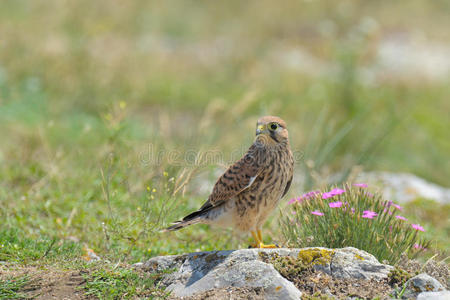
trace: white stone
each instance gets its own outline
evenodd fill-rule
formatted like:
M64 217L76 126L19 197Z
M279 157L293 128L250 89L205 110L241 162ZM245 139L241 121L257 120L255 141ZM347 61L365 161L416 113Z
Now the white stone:
M450 298L450 291L446 290L447 291L435 292L424 292L419 294L417 298L417 300L449 300Z
M405 283L407 287L403 295L404 297L408 298L413 298L417 297L419 293L426 292L438 292L446 290L441 283L434 278L430 276L425 273L422 273L410 279Z
M379 263L374 256L355 248L348 247L341 249L313 248L295 249L249 249L192 253L185 255L155 257L144 263L134 264L135 268L139 268L151 272L167 270L174 270L174 272L165 274L160 284L173 293L172 295L177 297L190 296L217 288L237 287L256 288L263 288L265 299L300 299L302 293L289 281L281 276L270 263L263 262L260 256L260 252L271 255L298 257L300 251L315 249L330 252L330 261L322 264L313 264L315 269L327 273L333 277L342 278L371 279L380 280L386 278L393 267Z

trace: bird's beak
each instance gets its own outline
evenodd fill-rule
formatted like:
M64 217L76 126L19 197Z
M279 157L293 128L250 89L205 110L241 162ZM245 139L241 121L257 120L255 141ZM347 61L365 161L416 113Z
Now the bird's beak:
M259 125L258 124L256 131L256 135L258 135L262 133L265 129L265 125L261 125L263 124Z

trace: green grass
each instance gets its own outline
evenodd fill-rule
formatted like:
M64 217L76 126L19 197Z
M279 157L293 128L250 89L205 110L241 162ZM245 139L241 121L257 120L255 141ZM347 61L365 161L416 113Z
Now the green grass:
M0 232L0 261L17 262L17 263L26 264L45 259L67 259L65 260L75 259L81 255L81 248L79 244L73 242L61 240L55 237L51 238L46 236L40 236L34 239L30 238L25 234L15 229L2 229Z
M195 226L179 232L161 234L159 229L199 207L207 197L218 169L238 158L252 142L256 118L266 114L278 115L287 121L293 150L299 155L296 169L309 178L305 185L294 184L288 196L297 196L307 189L321 185L330 174L344 171L344 175L357 169L411 172L444 186L449 186L450 168L448 80L428 81L417 78L368 79L362 75L369 65L376 63L374 49L384 37L397 29L416 31L444 44L448 42L449 6L445 1L409 1L407 11L404 5L387 1L372 3L351 0L348 5L325 1L286 1L283 7L270 1L211 3L182 1L176 5L143 1L125 4L85 0L63 4L58 1L7 1L0 3L0 34L3 44L0 54L0 260L22 264L49 264L77 268L85 266L78 260L85 246L112 262L124 261L132 263L157 255L247 247L250 238L203 226ZM297 48L305 51L332 68L318 75L296 70L279 61ZM419 223L430 224L437 250L448 248L448 219L420 213L412 206L411 211ZM272 218L265 230L279 243L279 229ZM361 30L369 19L377 21L373 31ZM212 160L208 150L220 154L220 159Z
M405 205L404 210L405 210L404 214L408 216L411 221L416 223L423 222L423 224L428 230L423 234L427 239L432 240L432 249L436 249L437 251L443 259L449 257L450 241L449 237L450 227L450 222L449 218L450 214L450 204L438 204L432 200L419 198ZM429 256L433 255L429 252Z
M6 279L0 279L0 299L22 299L26 298L24 294L20 293L20 291L29 281L29 277L25 275L26 276L10 277Z
M94 296L100 299L139 299L143 298L148 299L164 299L169 296L169 292L165 292L156 285L155 280L158 280L157 276L150 276L147 274L140 274L129 268L118 267L113 269L100 268L85 275L86 285L82 288L87 296Z

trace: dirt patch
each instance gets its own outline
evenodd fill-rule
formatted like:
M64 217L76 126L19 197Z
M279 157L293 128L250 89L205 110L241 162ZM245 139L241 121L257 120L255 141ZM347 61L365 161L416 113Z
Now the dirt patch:
M205 299L216 300L242 299L251 300L260 300L264 299L264 292L262 288L254 288L232 287L225 288L215 289L196 294L192 296L188 297L172 297L168 299L173 300L201 300Z
M402 255L402 256L398 263L398 267L408 272L413 276L417 275L421 273L425 273L438 280L446 289L450 289L450 269L448 264L443 261L439 262L434 260L429 260L424 264L416 260L410 260L406 255Z
M295 285L304 295L305 299L323 296L332 298L345 299L349 297L355 297L365 299L372 299L378 297L381 299L389 299L389 294L393 292L393 287L389 284L388 279L379 281L375 280L347 279L334 278L327 274L314 269L314 265L326 263L331 259L329 254L324 254L316 251L309 254L312 254L305 259L305 255L300 255L296 257L273 255L275 256L260 255L261 259L267 263L271 263L280 274Z
M332 296L332 295L339 299L345 299L349 297L355 297L365 299L372 299L378 297L381 299L386 299L390 298L389 295L392 291L392 287L388 284L387 280L382 281L350 279L343 279L333 278L325 273L308 270L309 271L304 272L299 276L292 277L287 279L293 282L296 287L306 295L312 296L319 294Z
M66 271L48 268L45 269L32 266L2 265L0 267L0 279L4 280L11 277L28 276L30 280L21 290L20 293L28 298L37 299L72 299L76 300L83 299L94 299L84 295L83 291L80 288L85 282L80 271Z

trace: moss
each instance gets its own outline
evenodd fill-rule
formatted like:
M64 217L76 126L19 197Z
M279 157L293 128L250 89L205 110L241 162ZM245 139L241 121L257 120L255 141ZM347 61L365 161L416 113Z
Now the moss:
M300 251L297 257L287 256L281 256L276 253L269 254L264 252L259 252L258 254L262 261L272 264L277 271L284 277L288 279L293 279L297 277L301 274L309 270L312 271L312 267L315 265L323 265L330 264L334 251L330 250L316 248L313 248Z
M312 248L299 251L298 257L284 256L280 256L276 253L269 254L264 252L259 252L258 254L262 261L267 263L271 263L274 267L283 277L288 278L294 278L300 274L312 269L312 266L317 265L323 265L330 264L334 251L330 250L316 248Z
M330 250L315 248L310 248L312 249L300 250L298 254L298 258L305 264L310 265L326 265L331 263L331 260L334 254L334 250Z
M401 268L395 267L388 275L388 280L390 285L402 285L406 283L412 276L411 274Z
M258 254L262 261L272 264L277 271L284 277L289 279L290 278L294 278L308 269L308 265L304 264L302 260L296 257L286 256L280 256L276 253L268 254L264 252L259 252Z
M258 251L258 256L260 257L262 261L267 262L270 260L269 254L268 254L265 252L261 252L263 251L259 252Z
M361 260L365 260L363 257L357 254L356 254L353 256L357 259Z
M283 277L288 278L296 277L297 276L309 268L303 262L297 258L288 256L284 256L282 257L278 257L273 260L272 263L274 267Z

